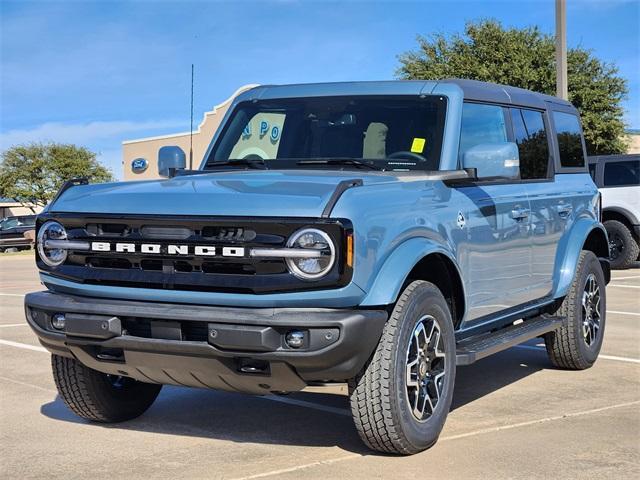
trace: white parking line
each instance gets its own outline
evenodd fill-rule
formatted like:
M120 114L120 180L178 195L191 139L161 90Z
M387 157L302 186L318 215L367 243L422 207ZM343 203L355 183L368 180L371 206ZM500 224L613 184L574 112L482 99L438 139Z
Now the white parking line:
M613 284L609 284L608 287L626 288L639 289L640 289L640 285L631 285Z
M624 362L629 363L633 363L640 364L640 359L633 358L627 357L613 356L609 355L599 354L598 358L601 359ZM518 345L513 348L525 349L537 351L542 352L546 352L545 348L541 347L534 346L528 345Z
M19 348L41 352L48 353L48 351L44 348L40 346L36 346L17 342L10 341L8 340L0 339L0 345L4 345Z
M0 293L0 296L4 296L19 297L24 297L25 295L26 294L22 294L4 293Z
M613 280L619 280L636 279L640 279L640 275L636 276L632 276L620 277L612 277Z
M25 323L21 323L17 324L0 324L0 328L14 327L18 327L27 326L27 324Z
M588 415L601 412L640 404L640 400L612 405L583 411L567 413L555 416L542 418L533 420L482 429L455 435L441 437L438 441L444 442L507 430L535 425L543 423L561 420ZM233 480L252 480L256 479L276 476L309 468L314 467L333 464L339 462L363 457L365 455L359 454L353 454L331 459L298 465L291 467L237 478Z
M634 312L619 311L613 310L607 310L607 313L618 314L634 316L640 316L640 313Z
M543 423L597 413L604 411L636 405L640 404L640 400L634 401L597 408L583 411L567 413L550 417L500 426L487 428L460 434L440 438L439 442L454 440L483 434L496 432Z
M32 388L44 391L51 393L58 394L57 390L41 387L40 386L29 383L23 382L2 376L0 376L0 380L6 381L9 382L23 386Z

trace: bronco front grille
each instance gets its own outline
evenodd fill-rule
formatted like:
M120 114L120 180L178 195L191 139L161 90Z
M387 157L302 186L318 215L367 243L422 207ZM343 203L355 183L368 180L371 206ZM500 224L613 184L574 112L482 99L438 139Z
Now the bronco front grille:
M347 234L351 228L349 222L317 219L226 219L158 216L154 217L120 216L80 217L70 214L57 214L38 217L38 226L48 220L55 220L64 225L69 239L90 242L124 242L137 245L153 243L160 246L158 253L140 253L137 247L134 254L127 251L71 251L65 264L54 268L48 267L38 259L38 267L60 277L84 283L142 288L251 293L260 293L342 287L351 279L351 269L344 264L343 255ZM298 229L309 226L320 228L329 234L336 245L337 257L333 271L323 278L314 282L303 281L290 274L283 258L251 258L247 252L252 248L280 248L286 246L287 239ZM195 245L207 245L221 250L225 248L242 248L243 256L195 256L192 249ZM166 246L177 243L189 246L189 254L169 255Z

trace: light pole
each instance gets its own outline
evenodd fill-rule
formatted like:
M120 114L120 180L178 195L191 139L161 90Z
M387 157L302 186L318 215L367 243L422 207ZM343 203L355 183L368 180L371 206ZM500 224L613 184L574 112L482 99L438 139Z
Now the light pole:
M556 0L555 5L555 10L556 14L555 18L556 26L556 96L568 101L567 57L566 38L566 0Z

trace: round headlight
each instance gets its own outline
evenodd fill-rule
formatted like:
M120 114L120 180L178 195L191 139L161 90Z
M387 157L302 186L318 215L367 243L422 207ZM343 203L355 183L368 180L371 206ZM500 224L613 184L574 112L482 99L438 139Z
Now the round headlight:
M329 235L322 231L310 228L300 230L293 234L286 245L290 248L297 248L307 250L318 250L317 256L313 256L296 258L287 258L287 265L291 273L297 277L306 280L312 280L320 278L329 273L335 262L335 247Z
M46 243L49 240L67 240L67 235L66 231L62 225L55 221L48 221L43 224L38 233L37 240L37 247L39 255L43 262L47 265L53 267L60 265L67 259L67 250L56 248L47 248Z

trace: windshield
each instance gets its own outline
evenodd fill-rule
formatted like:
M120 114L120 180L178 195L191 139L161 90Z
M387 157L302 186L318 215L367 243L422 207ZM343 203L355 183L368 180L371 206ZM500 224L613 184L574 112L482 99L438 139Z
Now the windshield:
M237 106L213 147L205 165L205 169L217 168L227 162L262 168L319 168L342 169L367 167L384 170L438 170L446 103L444 97L430 96L425 97L381 96L372 97L351 96L268 100L242 103Z

